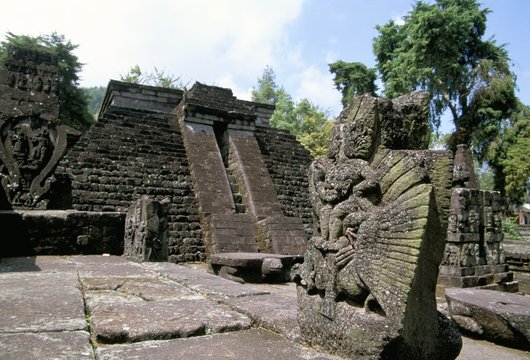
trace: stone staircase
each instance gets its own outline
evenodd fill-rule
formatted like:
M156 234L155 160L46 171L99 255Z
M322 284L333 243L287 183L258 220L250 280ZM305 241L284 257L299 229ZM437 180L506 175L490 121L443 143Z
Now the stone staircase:
M237 184L236 177L233 175L229 173L231 172L227 169L228 178L234 201L235 207L235 213L238 214L245 213L246 211L246 207L243 202L243 196L240 191L239 189L239 185Z

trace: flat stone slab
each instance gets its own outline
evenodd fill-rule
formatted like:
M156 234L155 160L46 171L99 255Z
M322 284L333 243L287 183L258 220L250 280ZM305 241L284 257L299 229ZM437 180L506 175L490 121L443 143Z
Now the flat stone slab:
M65 332L18 333L14 334L0 334L0 358L4 360L33 360L54 359L93 360L94 356L92 347L90 343L90 334L85 331Z
M85 316L83 299L76 274L61 272L57 273L39 272L23 272L19 273L0 273L0 333L22 332L64 331L84 330L87 326Z
M229 298L223 301L227 305L251 317L258 325L281 334L293 341L299 340L300 336L300 331L297 320L297 312L298 308L297 299L292 297L275 294L268 294L266 295L260 295L235 298Z
M155 271L159 274L215 299L220 299L232 297L237 297L268 294L268 292L263 290L257 289L250 286L237 283L206 272L170 263L144 263L143 266L151 270Z
M188 289L184 286L170 280L162 278L127 278L111 277L109 278L100 277L96 278L88 278L82 280L83 287L87 298L93 301L99 297L110 297L104 294L123 294L123 296L135 297L143 301L183 300L204 299L204 296L195 291Z
M28 272L35 271L42 272L40 271L49 272L76 272L76 266L65 256L39 256L37 257L33 256L31 257L3 258L0 263L0 273L13 272Z
M529 352L522 350L506 347L502 347L493 343L484 340L469 338L462 336L463 346L459 355L455 360L506 360L528 360L530 356Z
M73 263L77 265L80 279L104 277L105 278L115 277L126 278L153 278L158 275L154 272L150 271L140 264L125 259L118 256L89 256L85 257L77 256L72 256L71 259Z
M233 252L231 253L224 253L212 254L209 259L212 269L215 274L232 281L243 283L248 282L252 283L273 282L286 282L290 280L290 269L295 262L302 262L304 257L297 255L287 255L267 253L245 252Z
M238 267L246 267L250 268L255 267L261 267L264 259L271 258L283 260L293 260L302 258L301 256L266 253L237 252L236 252L231 253L222 253L214 254L210 255L210 261L212 264L223 265Z
M97 341L103 343L120 343L196 336L247 329L252 326L252 321L249 317L206 299L155 301L146 301L138 299L128 299L118 294L109 294L107 299L99 299L95 301L89 297L87 303L91 317L95 336Z
M448 307L452 319L457 323L459 327L476 335L495 342L509 344L513 346L530 349L530 297L511 293L478 289L460 289L453 288L445 290Z
M125 359L132 360L187 359L202 360L221 359L230 359L261 360L265 359L276 360L282 360L286 359L293 360L340 360L340 358L331 355L320 353L316 351L290 342L280 335L261 329L252 329L230 333L219 334L183 339L160 341L152 341L126 345L116 345L97 349L96 353L99 359L110 360L120 360Z

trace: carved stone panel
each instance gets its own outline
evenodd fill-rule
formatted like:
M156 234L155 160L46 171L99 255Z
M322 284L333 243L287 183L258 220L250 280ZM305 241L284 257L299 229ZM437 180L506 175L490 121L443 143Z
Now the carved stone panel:
M169 209L170 200L167 198L160 202L144 196L135 202L128 208L125 221L124 252L124 256L139 261L167 261L168 253L168 226L167 217Z
M10 207L19 209L46 208L49 200L47 196L51 186L55 179L52 173L66 149L69 135L80 136L79 132L57 122L59 103L57 95L57 66L52 56L36 51L30 51L14 48L7 48L8 57L0 71L0 180L5 198Z

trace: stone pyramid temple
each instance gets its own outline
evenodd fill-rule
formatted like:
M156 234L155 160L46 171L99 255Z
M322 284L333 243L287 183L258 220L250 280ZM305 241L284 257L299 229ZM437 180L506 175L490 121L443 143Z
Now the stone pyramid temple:
M12 54L1 74L0 80L4 101L0 104L2 157L0 207L3 211L2 226L20 234L22 239L9 250L11 255L35 254L100 253L122 254L125 214L129 206L142 197L167 202L167 259L172 262L201 261L215 253L238 252L263 252L279 254L301 255L311 231L311 213L308 190L307 169L313 158L288 132L270 127L268 121L274 110L274 106L236 99L230 89L196 83L187 91L110 81L96 123L82 136L73 129L58 124L57 68L52 59L30 52L19 52ZM43 155L39 162L32 157L39 149L40 140Z

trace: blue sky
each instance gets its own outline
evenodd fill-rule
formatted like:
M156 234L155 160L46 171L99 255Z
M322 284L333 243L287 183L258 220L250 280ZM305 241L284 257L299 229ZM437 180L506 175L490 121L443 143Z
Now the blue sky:
M332 77L328 70L328 63L338 60L362 62L371 67L375 64L371 41L377 34L375 27L393 19L397 20L411 9L414 0L199 0L188 1L166 0L109 0L105 1L47 0L10 1L3 5L0 15L0 37L8 31L18 34L37 35L58 32L80 46L76 53L84 64L81 86L106 85L110 79L117 79L136 63L145 71L151 71L154 67L180 77L184 83L197 81L231 88L239 98L248 99L258 77L267 65L273 66L278 82L296 99L306 97L335 116L341 111L340 94L333 88ZM506 44L517 78L519 99L530 105L530 47L528 43L528 16L530 12L530 0L483 0L481 4L492 10L487 22L487 37L494 36L499 44ZM450 130L450 125L445 123L443 130Z

